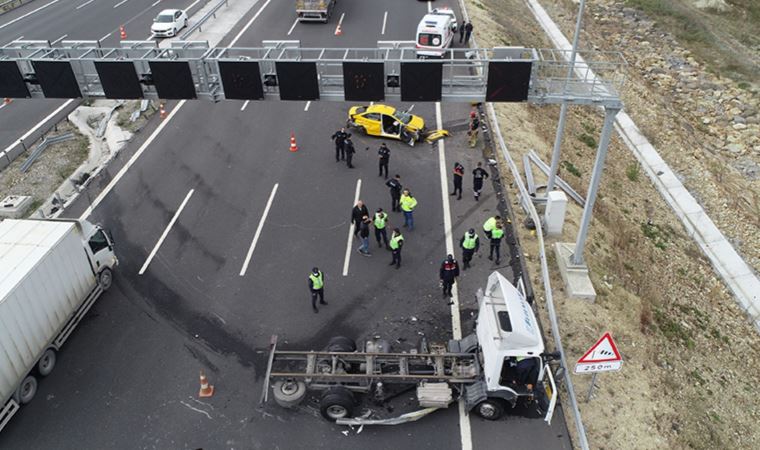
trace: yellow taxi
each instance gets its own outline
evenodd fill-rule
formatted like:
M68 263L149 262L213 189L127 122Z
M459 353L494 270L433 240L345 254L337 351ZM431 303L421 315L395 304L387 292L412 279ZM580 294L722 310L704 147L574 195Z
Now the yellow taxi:
M348 113L347 128L353 128L366 135L400 140L412 146L426 137L426 132L424 119L420 117L384 104L376 104L368 106L357 106L351 107Z

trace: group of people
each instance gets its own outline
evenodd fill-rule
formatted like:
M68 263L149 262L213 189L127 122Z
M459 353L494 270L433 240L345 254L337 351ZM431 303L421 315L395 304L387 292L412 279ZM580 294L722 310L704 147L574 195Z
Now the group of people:
M331 137L335 144L335 155L336 163L345 160L348 168L354 168L352 162L353 156L355 153L355 148L352 140L351 139L351 134L346 132L345 128L342 128L335 132Z
M458 43L468 45L474 27L470 21L465 21L463 19L459 26L459 33L460 37Z
M489 176L488 172L482 168L482 163L478 161L476 168L472 171L473 181L473 191L474 199L478 202L482 191L484 180L488 178ZM452 196L457 196L457 200L461 200L462 192L462 185L465 169L459 162L455 162L453 170L453 183L454 187L452 192L449 194Z

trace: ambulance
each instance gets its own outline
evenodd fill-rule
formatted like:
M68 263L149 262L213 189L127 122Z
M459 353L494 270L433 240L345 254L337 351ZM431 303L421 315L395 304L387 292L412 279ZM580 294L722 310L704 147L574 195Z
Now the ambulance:
M437 8L423 17L418 26L416 38L416 52L418 58L436 57L441 58L445 55L446 49L450 47L457 31L457 20L453 11L449 8Z

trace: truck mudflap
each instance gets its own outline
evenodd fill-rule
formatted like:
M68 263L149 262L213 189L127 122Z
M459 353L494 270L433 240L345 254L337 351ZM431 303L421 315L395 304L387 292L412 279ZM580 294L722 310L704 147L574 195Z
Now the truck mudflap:
M418 420L441 408L431 407L404 414L400 416L392 418L384 419L352 418L347 418L337 419L336 422L339 425L395 425L417 421Z
M482 380L464 386L464 395L465 407L467 411L471 410L481 402L487 399L487 389L486 382Z
M476 333L472 333L459 340L451 339L448 343L448 348L449 352L454 353L474 353L478 347L478 342Z

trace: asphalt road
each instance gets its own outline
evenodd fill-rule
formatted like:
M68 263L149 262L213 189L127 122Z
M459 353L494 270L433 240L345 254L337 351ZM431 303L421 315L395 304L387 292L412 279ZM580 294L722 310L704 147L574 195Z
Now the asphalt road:
M418 200L414 231L407 232L401 271L389 266L390 254L372 243L373 257L361 257L351 243L348 276L342 276L351 209L357 186L368 207L390 209L390 197L377 173L377 139L354 135L357 152L354 170L334 161L331 134L345 122L348 104L328 102L223 102L186 102L89 217L112 230L121 263L112 290L104 294L61 353L55 373L40 383L38 396L15 417L0 436L0 448L206 448L462 448L457 408L437 412L419 422L396 427L365 427L361 433L324 422L310 404L292 412L273 405L257 408L270 335L279 334L281 349L321 349L334 334L360 339L380 334L399 347L414 344L421 332L434 342L451 337L451 313L438 288L437 270L446 253L443 197L450 199L454 242L470 227L477 228L498 209L494 187L488 183L479 204L471 198L471 169L484 158L480 150L466 149L464 132L470 105L442 104L442 123L455 134L445 142L446 187L441 186L438 146L423 144L412 148L391 140L391 173L399 173ZM417 21L426 11L427 3L392 0L381 2L340 2L331 24L294 24L292 2L269 1L253 26L244 32L237 46L258 46L263 39L300 39L303 46L374 47L378 39L413 39ZM472 448L571 448L560 407L550 427L541 420L517 415L492 423L471 415ZM493 266L482 250L472 269L463 274L458 287L464 333L472 331L476 291L495 268L514 280L520 252L505 256L500 267ZM76 218L153 131L148 128L65 214ZM307 272L316 264L326 273L326 306L312 313L306 283ZM453 161L461 161L467 168L462 201L449 196ZM198 371L204 369L217 389L212 399L197 401ZM239 274L270 197L271 205L245 276ZM182 203L184 207L142 276L138 274ZM435 128L436 119L434 105L418 103L413 110ZM295 131L300 151L288 152L289 132ZM342 36L334 36L335 22L345 12ZM392 226L402 225L400 214L390 212ZM264 3L260 2L240 23L245 23ZM385 34L380 32L387 11Z
M66 40L100 40L103 47L119 46L119 26L125 26L128 40L144 40L150 38L150 26L155 15L163 9L192 7L190 14L202 7L208 0L162 0L158 2L154 0L80 0L35 0L0 16L0 46L21 38L29 40L59 41L62 37ZM0 109L0 150L5 149L12 145L30 129L41 121L62 104L66 100L42 100L18 99Z

